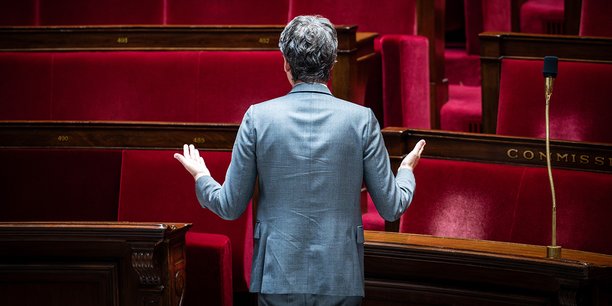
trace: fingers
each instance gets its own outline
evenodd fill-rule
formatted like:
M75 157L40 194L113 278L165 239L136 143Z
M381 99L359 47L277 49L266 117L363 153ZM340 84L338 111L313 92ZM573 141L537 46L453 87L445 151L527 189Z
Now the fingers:
M423 139L421 139L415 146L413 150L414 153L418 156L420 156L423 151L426 144L425 140Z
M183 156L186 158L190 158L189 149L187 144L184 144L183 147Z

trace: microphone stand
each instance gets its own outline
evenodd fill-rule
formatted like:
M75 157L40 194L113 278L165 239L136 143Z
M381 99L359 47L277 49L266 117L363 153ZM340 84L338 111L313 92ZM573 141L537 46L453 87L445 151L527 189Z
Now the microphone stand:
M551 98L554 81L553 77L549 76L545 78L545 92L546 106L545 110L546 138L546 154L548 175L550 183L552 198L552 245L547 246L547 258L556 259L561 259L561 246L557 246L556 242L556 202L555 191L552 173L550 146L550 122L549 118L550 98Z

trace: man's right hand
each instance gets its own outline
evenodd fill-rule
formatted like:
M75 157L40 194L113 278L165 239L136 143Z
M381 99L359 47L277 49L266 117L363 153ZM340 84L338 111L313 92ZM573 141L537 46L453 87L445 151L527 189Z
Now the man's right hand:
M415 146L411 152L403 159L400 165L399 169L407 169L414 170L418 163L424 148L426 144L425 140L421 139Z

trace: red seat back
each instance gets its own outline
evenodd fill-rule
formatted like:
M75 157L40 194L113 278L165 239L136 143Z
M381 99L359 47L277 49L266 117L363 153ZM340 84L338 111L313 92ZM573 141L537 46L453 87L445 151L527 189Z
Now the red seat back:
M119 178L121 167L121 152L116 150L53 149L0 149L0 156L0 212L0 221L114 221L117 217L117 206L119 195Z
M191 231L198 232L222 234L230 237L233 256L233 272L234 288L243 291L247 290L250 279L250 272L252 253L252 215L250 206L239 219L232 221L223 220L215 215L210 211L201 207L196 198L193 179L173 156L176 151L164 150L151 151L125 150L123 154L123 163L121 173L121 187L120 191L118 219L124 221L184 222L193 223ZM221 183L224 181L225 173L231 158L231 152L203 152L202 154L214 178Z
M347 0L316 0L312 1L294 0L290 0L289 13L289 18L291 19L299 15L321 15L329 19L333 24L340 25L358 25L358 31L365 32L376 32L381 35L390 34L403 34L416 35L417 31L416 17L417 11L416 4L416 0L392 0L376 2L377 1L361 0L357 1Z
M511 232L512 220L516 206L519 185L524 169L519 167L504 165L444 160L422 159L415 171L417 186L412 203L400 219L400 232L405 232L450 237L504 241L509 241Z
M553 169L553 175L557 207L557 244L567 248L608 254L612 254L612 240L609 235L612 231L612 223L610 219L612 212L612 194L609 189L612 184L612 174ZM520 190L511 239L514 242L544 245L551 245L552 200L548 176L546 168L528 168ZM594 157L590 157L589 162L595 162Z
M608 87L612 80L612 64L560 61L558 68L559 72L555 82L550 107L551 139L557 139L594 142L612 143L612 133L609 134L612 109L609 96ZM522 60L502 59L497 128L497 134L541 138L545 137L545 113L544 80L542 74L543 60Z
M37 24L37 18L36 14L37 4L38 0L0 0L0 26L32 26Z
M582 0L582 4L580 22L579 35L584 36L599 36L612 37L612 21L610 17L612 14L612 2L605 0Z
M39 0L40 25L96 25L149 24L163 24L164 0L132 0L128 1L120 0L106 0L102 1L92 0Z
M282 55L276 51L176 51L118 52L46 52L42 53L14 52L0 54L0 73L11 76L0 83L0 119L23 120L99 120L207 122L240 122L249 105L286 94L290 89L283 67Z
M172 0L166 2L166 24L185 24L208 25L238 24L247 25L282 25L287 23L287 15L289 0L269 0L265 2L237 0Z

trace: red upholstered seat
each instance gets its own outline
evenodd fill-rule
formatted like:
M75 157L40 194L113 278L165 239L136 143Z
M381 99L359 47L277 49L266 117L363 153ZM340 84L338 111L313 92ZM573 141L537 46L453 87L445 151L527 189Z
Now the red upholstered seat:
M415 128L430 128L430 102L428 40L421 36L399 35L386 35L381 40L383 71L383 100L384 126L401 126Z
M163 22L164 0L132 0L128 1L120 0L106 0L102 1L90 0L39 0L39 13L40 25L111 25L134 24L156 24L161 25Z
M60 149L0 149L0 156L0 211L0 221L114 221L117 217L117 206L119 194L119 179L121 167L121 152L110 150Z
M327 0L306 1L296 0L290 0L289 13L290 19L298 15L311 14L318 14L328 18L336 25L358 25L358 31L367 32L375 32L380 35L375 43L376 50L381 52L382 62L382 72L382 91L383 119L380 125L387 126L400 124L403 126L417 128L430 128L430 109L423 110L423 105L430 106L429 87L429 72L428 43L426 39L417 36L417 9L415 0L397 0L378 2L373 1ZM375 98L366 93L367 98L366 105L376 110L377 105L370 105ZM395 35L393 37L383 41L389 35ZM381 91L369 87L373 92Z
M376 208L369 194L368 193L366 200L366 208L362 215L362 219L363 225L365 230L370 230L385 231L385 220L381 217Z
M594 142L612 143L612 135L610 131L612 119L608 87L612 80L612 65L600 63L570 62L560 60L558 67L559 72L554 85L550 109L551 139L557 139ZM543 60L518 60L502 59L497 128L497 134L541 138L545 137L545 113L544 80L542 74Z
M64 53L48 53L53 59L53 87L51 107L53 120L124 120L147 121L196 121L196 89L198 85L198 52L66 52Z
M291 89L283 68L282 54L276 51L228 51L118 52L82 52L0 53L0 73L11 76L0 83L0 118L15 120L105 120L207 122L239 123L249 105L286 94Z
M440 111L441 116L440 129L445 130L471 132L477 133L481 132L482 112L481 100L482 95L480 86L449 85L449 101L443 105Z
M440 111L440 128L444 130L471 132L481 132L480 127L482 123L482 111L480 61L480 43L478 34L485 31L503 31L507 32L511 30L511 4L509 0L499 1L465 0L463 6L465 19L465 48L446 48L445 53L445 74L449 82L449 99L442 107Z
M37 24L36 12L38 0L0 0L0 25L5 26L32 26Z
M227 283L227 271L231 271L234 291L247 291L250 275L252 252L252 219L250 206L240 218L234 221L223 220L199 205L195 196L193 179L173 157L174 151L163 150L151 151L125 150L123 154L118 220L135 221L184 222L194 223L189 232L224 235L231 241L231 259L222 257L227 253L227 246L214 237L215 241L209 241L205 235L188 236L187 265L188 272L196 269L191 263L198 265L220 262L224 263L222 272L206 276L205 271L198 270L197 275L189 279L196 282L186 285L193 290L186 292L186 300L198 300L194 295L204 296L213 295L224 299L233 292L231 287L223 287L216 291L221 283ZM222 182L232 154L228 152L204 152L203 155L212 174L218 181ZM189 254L208 254L212 257L190 257Z
M186 246L185 250L186 254L187 264L185 268L186 276L184 305L233 305L233 301L232 290L227 290L232 287L232 251L230 238L225 235L189 231L186 235Z
M52 81L52 57L45 53L20 53L8 52L6 53L0 53L0 73L3 77L0 83L0 119L5 120L47 120L51 119Z
M269 0L264 3L256 1L232 0L172 0L166 1L166 24L186 24L209 25L236 24L251 25L282 25L287 23L287 16L289 0Z
M551 221L552 201L546 167L529 167L487 163L444 160L422 159L415 171L417 186L412 203L400 220L400 232L405 232L440 236L490 240L545 245L551 245ZM612 224L608 221L612 209L609 205L612 201L612 193L608 192L612 184L612 174L581 171L553 169L553 175L556 192L557 208L557 243L566 248L609 254L612 254L612 241L607 233L612 232ZM589 156L576 157L592 163L608 163L603 157ZM572 162L572 156L566 156L568 162Z
M291 90L291 86L283 69L283 58L280 51L220 51L218 52L201 52L198 69L198 85L196 89L196 102L197 113L196 120L200 122L223 122L240 123L244 114L250 105L281 96L286 94Z
M612 37L612 19L609 17L612 16L612 2L608 0L582 0L582 5L580 22L579 35L584 36L599 36Z
M415 171L417 186L412 203L400 219L400 232L405 232L450 237L506 241L510 240L512 217L516 208L517 197L524 168L505 165L490 164L445 160L422 159Z
M612 223L610 219L612 212L612 193L609 188L612 184L612 174L553 169L557 208L557 244L567 248L608 254L612 254L612 241L609 234L612 230ZM511 237L512 242L546 245L551 245L551 225L552 201L547 172L546 168L527 168L520 189ZM596 157L589 157L589 162L594 163Z
M563 26L564 20L564 0L528 0L520 7L520 32L526 33L549 34L563 34L564 30Z

